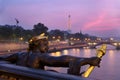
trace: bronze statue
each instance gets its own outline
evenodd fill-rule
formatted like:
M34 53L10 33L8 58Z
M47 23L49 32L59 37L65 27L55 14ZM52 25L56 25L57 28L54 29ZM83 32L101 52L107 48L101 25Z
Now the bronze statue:
M42 35L34 37L29 41L29 45L28 52L20 52L13 54L9 56L2 57L0 58L1 60L5 60L17 65L29 67L33 68L44 69L45 66L63 67L69 67L68 72L68 74L79 75L80 75L80 70L81 66L88 64L91 65L95 66L99 66L100 60L99 58L95 57L88 58L84 58L76 57L68 55L64 55L59 57L49 56L51 55L47 54L48 50L48 38L45 36Z

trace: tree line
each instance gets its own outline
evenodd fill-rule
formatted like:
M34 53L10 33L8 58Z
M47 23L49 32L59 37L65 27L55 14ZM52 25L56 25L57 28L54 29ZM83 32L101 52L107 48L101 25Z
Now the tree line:
M87 35L89 34L83 34L82 32L74 33L73 34L68 32L69 31L62 31L58 29L53 30L49 31L47 30L49 30L48 27L47 28L44 24L40 23L37 23L39 24L35 24L33 27L33 29L24 29L23 27L16 25L0 25L0 40L6 40L17 41L22 37L24 41L27 41L34 36L38 35L42 33L44 33L48 36L49 40L55 40L60 39L58 40L72 39L70 40L74 39L77 39L84 40L85 38L89 38L94 40L95 39L98 37Z

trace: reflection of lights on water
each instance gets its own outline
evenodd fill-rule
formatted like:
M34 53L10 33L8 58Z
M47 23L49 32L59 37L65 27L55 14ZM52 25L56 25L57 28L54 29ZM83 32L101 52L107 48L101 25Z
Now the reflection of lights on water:
M68 50L68 55L75 56L80 56L80 49L75 48L73 49Z
M80 53L80 49L76 49L77 53Z
M52 53L49 55L54 56L61 56L61 52L57 51L59 52Z
M113 50L109 50L108 55L108 59L109 63L108 64L110 65L111 69L112 70L115 64L115 54Z
M56 55L54 54L56 53L52 53L48 55L53 56Z
M68 55L68 50L63 50L64 55Z
M90 54L91 50L89 49L84 49L84 56L86 57L90 57L91 53Z
M73 51L74 54L76 51L76 49L72 49Z
M89 49L89 47L83 47L83 49Z
M61 56L61 52L56 52L56 56Z
M112 61L114 58L114 54L113 50L109 50L109 56Z

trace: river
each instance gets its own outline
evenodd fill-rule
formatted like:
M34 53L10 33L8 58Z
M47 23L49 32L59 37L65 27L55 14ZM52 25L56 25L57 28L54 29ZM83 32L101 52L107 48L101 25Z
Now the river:
M100 64L100 68L96 67L89 77L90 79L99 80L120 80L120 68L119 70L120 66L120 62L119 64L120 60L120 50L116 50L114 46L107 45L107 49L105 57L104 55ZM51 53L52 56L57 56L66 55L70 55L80 57L89 57L96 56L96 49L85 49L73 48L75 49L64 50L60 52ZM51 69L51 68L57 71L62 73L66 73L67 72L67 68L63 68L59 67L60 68L52 67L46 67L47 69ZM87 68L89 66L85 66L81 69L83 70ZM99 47L98 45L97 49Z

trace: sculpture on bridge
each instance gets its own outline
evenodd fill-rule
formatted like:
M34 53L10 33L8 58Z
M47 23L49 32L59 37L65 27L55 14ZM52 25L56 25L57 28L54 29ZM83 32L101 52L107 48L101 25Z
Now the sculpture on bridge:
M68 74L79 75L80 75L80 70L81 66L89 64L89 65L98 66L99 68L100 58L96 57L86 58L76 57L68 55L65 55L57 57L51 56L48 54L47 55L48 49L48 39L46 35L45 37L42 33L42 35L33 37L34 38L30 39L29 44L28 52L20 52L13 54L9 56L0 57L1 60L9 61L10 62L17 65L24 66L32 68L45 69L44 67L46 66L61 67L68 67Z

